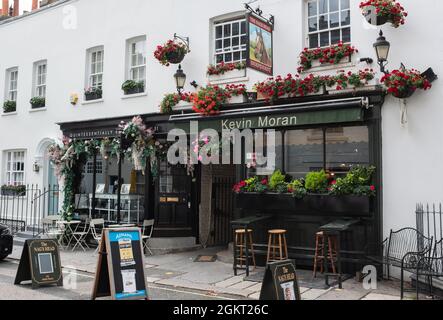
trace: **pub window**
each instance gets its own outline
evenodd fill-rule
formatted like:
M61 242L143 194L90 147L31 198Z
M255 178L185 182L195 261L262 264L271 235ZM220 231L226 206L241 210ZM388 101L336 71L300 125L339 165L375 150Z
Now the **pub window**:
M96 172L97 174L101 174L103 170L103 165L102 161L97 160L96 163ZM91 174L94 172L93 167L93 161L88 161L86 165L86 173Z
M6 75L6 100L15 101L17 101L17 91L18 85L17 87L18 81L18 68L12 68L7 70Z
M266 133L264 132L263 136L263 140L259 139L255 139L255 154L246 154L246 161L248 172L249 177L257 175L262 176L272 175L275 170L283 170L283 148L282 131L275 131L275 155L273 155L272 148L270 148ZM259 159L263 157L267 158L267 161L265 163L261 163ZM263 152L258 152L260 150Z
M127 55L126 68L127 72L126 76L126 80L131 80L146 83L146 36L141 36L130 39L126 41L126 47Z
M340 42L347 43L351 42L350 15L350 0L308 0L307 5L307 39L309 48L326 47Z
M86 86L90 89L98 89L103 90L103 83L104 61L104 50L103 46L94 48L89 49L87 53L87 81Z
M36 97L46 97L46 84L47 68L47 64L46 60L42 61L36 62L34 64L34 83L33 96Z
M213 52L213 63L218 64L223 62L228 63L241 62L246 61L247 51L247 38L246 21L244 17L240 19L238 19L214 23L213 34L214 43Z

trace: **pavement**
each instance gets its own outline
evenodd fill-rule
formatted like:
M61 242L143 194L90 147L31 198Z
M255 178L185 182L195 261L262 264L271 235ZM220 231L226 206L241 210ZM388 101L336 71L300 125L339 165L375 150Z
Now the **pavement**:
M232 265L221 261L209 262L194 262L199 255L216 255L223 248L207 248L189 252L174 253L162 255L146 256L145 263L145 269L149 288L154 299L182 300L203 299L242 299L255 300L260 298L261 282L245 280L245 274L233 275ZM61 250L61 259L64 273L77 275L77 287L75 291L68 288L46 288L36 291L28 289L24 299L90 299L98 256L92 249L86 252L79 250L74 252ZM377 283L377 289L364 290L362 283L349 279L343 283L343 289L339 289L335 286L328 288L315 286L311 287L300 286L302 299L307 300L400 300L399 281L385 281ZM0 264L0 292L8 292L7 297L0 293L0 299L20 298L23 294L20 290L27 287L12 285L22 250L21 246L15 246L12 255L4 262ZM251 273L252 277L263 271L261 267ZM415 299L415 294L410 293L405 296L409 299ZM423 295L420 299L427 299Z

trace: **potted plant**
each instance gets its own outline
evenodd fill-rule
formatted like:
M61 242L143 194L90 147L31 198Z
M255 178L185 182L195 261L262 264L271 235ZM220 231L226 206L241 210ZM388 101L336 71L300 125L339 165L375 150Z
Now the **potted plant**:
M26 186L22 185L15 186L11 185L3 185L1 188L1 194L7 196L22 196L26 194Z
M36 109L45 107L45 98L43 97L35 97L31 98L30 102L32 109Z
M324 76L323 78L327 92L332 94L341 92L345 90L357 90L360 88L370 85L375 78L375 72L371 69L368 68L363 70L359 70L358 72L354 72L350 71L346 72L342 70L338 71L336 76Z
M98 87L92 87L85 89L85 100L87 101L101 99L102 97L102 89Z
M228 84L230 85L226 85L225 90L228 92L229 96L227 103L232 104L240 103L244 103L247 102L247 93L246 86L243 84Z
M210 82L228 79L245 77L246 73L246 63L244 62L226 63L222 62L215 65L209 65L207 69L207 74Z
M394 70L382 77L381 81L387 88L388 94L392 94L394 97L403 99L411 97L415 93L416 89L429 90L432 86L429 80L418 71L414 69L409 70L405 68L401 68L400 70Z
M408 14L401 5L400 3L396 2L396 0L368 0L360 3L360 7L364 16L369 23L374 24L378 26L389 22L396 28L405 23L405 19Z
M11 113L16 111L16 101L8 100L7 99L4 103L3 108L4 113Z
M168 114L173 112L174 109L192 107L191 100L191 95L188 93L184 93L180 94L176 93L172 93L170 94L166 94L163 99L160 105L160 112Z
M124 92L125 95L137 94L138 93L143 93L145 89L145 82L143 81L126 80L122 85L122 87L121 87Z
M302 52L299 57L299 65L298 69L297 69L299 73L303 72L315 67L326 64L337 64L351 61L351 56L359 51L354 47L349 44L344 44L341 42L327 48L323 48L311 49L305 48Z
M155 58L163 65L168 66L171 64L178 64L182 62L186 54L190 52L188 47L185 43L172 40L168 40L164 45L159 45L154 53Z

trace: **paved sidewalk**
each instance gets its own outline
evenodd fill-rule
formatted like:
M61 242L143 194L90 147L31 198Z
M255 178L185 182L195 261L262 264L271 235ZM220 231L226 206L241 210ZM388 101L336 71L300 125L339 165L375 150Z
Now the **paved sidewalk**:
M225 294L234 295L242 299L258 299L261 288L261 283L252 281L244 281L244 275L233 276L232 264L227 264L219 261L211 262L193 262L198 255L215 255L222 248L208 248L196 251L152 256L146 256L145 267L148 283L168 286L176 288L183 288L203 291L214 296ZM365 290L360 282L350 279L344 283L342 291L335 287L325 289L301 287L302 299L307 300L399 300L400 293L398 281L387 281L379 283L377 290ZM63 267L89 273L95 273L98 255L92 250L85 252L80 250L75 252L67 251L61 251L61 260ZM19 259L23 248L16 245L10 258ZM415 299L415 294L408 294L409 299Z

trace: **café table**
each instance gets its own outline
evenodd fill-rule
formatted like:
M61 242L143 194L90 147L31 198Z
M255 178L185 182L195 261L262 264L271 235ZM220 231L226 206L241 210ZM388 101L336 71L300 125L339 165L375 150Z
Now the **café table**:
M63 231L64 229L63 237L66 241L67 245L66 246L66 250L70 245L73 238L73 233L77 231L78 228L82 221L80 220L69 220L71 221L63 220L58 220L60 221L56 221L56 224L64 226Z
M342 233L347 231L353 226L359 223L361 221L356 219L350 220L336 220L329 223L320 227L319 230L323 232L325 240L328 236L336 237L337 241L336 255L337 267L338 274L325 272L325 282L326 286L330 287L329 282L329 277L337 277L339 288L342 289L343 276L342 271L341 262L341 247L340 249L341 241L341 237ZM325 257L328 253L329 247L328 241L326 240L324 242L324 249ZM324 270L328 270L327 264L328 262L326 258L323 259Z
M255 215L249 216L230 221L234 236L233 239L235 239L235 229L243 229L248 230L252 224L262 221L270 219L273 215L266 215L259 214ZM245 260L246 276L249 276L249 252L247 242L245 248ZM233 253L234 261L233 265L234 275L237 276L237 269L238 271L237 262L237 252L236 247L234 242L233 249Z

